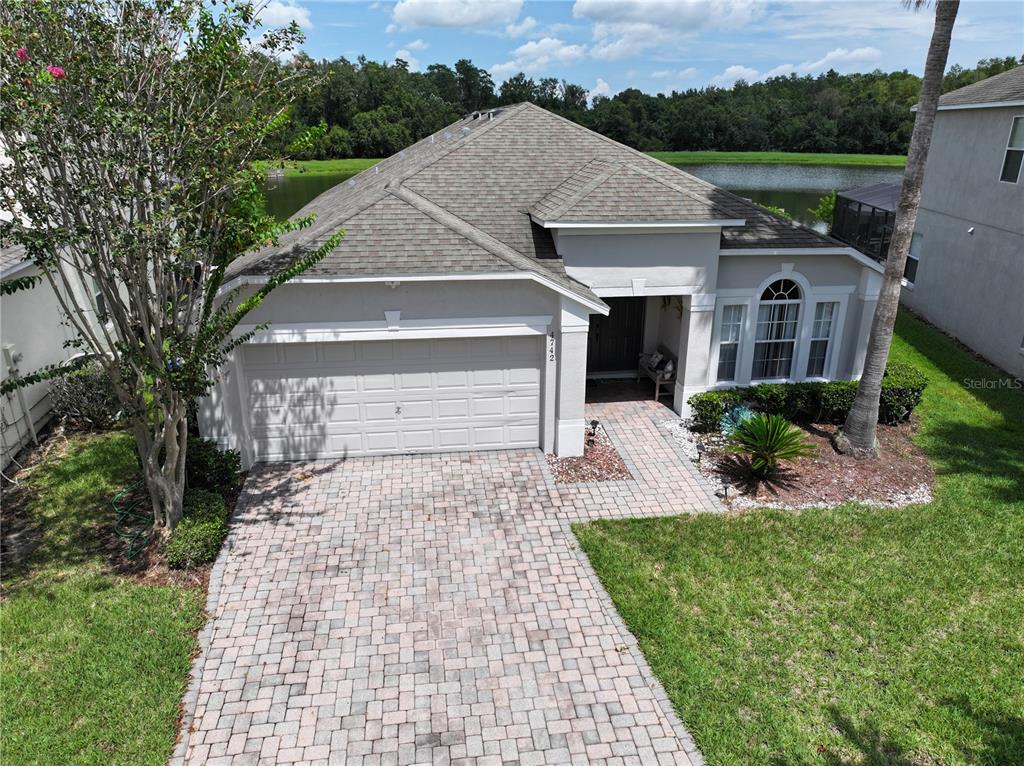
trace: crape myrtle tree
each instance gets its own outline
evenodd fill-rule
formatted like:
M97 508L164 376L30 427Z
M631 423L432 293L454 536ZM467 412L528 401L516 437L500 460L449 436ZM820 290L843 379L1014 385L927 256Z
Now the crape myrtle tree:
M893 336L903 277L920 203L926 162L930 146L952 34L960 0L938 0L935 4L935 22L926 59L920 97L909 147L906 168L902 182L893 233L886 260L883 280L872 323L862 374L851 409L844 424L834 438L836 448L841 452L859 457L878 455L877 426L882 382ZM928 4L925 0L910 0L907 4L917 9Z
M232 333L243 317L259 305L270 291L305 270L337 245L342 233L333 233L256 291L222 290L227 263L245 251L274 242L283 232L310 225L312 218L279 225L262 213L261 178L251 162L266 139L289 120L289 103L308 78L305 69L280 63L300 38L298 28L263 31L255 4L233 0L214 4L201 0L5 0L0 11L0 139L4 156L0 170L0 208L8 212L0 230L5 245L20 244L42 273L41 280L24 280L16 287L33 290L33 282L47 283L57 296L81 358L98 361L113 385L134 439L157 525L172 529L181 517L189 405L208 391L227 354L252 335ZM4 391L66 373L72 365L21 372L4 383ZM78 296L101 294L101 309ZM308 134L297 141L300 146L316 138Z

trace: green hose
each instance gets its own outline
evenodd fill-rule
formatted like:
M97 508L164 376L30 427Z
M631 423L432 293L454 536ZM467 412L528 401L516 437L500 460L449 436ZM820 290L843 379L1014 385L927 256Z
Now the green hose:
M144 488L144 480L140 479L122 489L112 498L112 506L117 516L114 525L116 535L128 543L125 556L130 560L135 558L147 547L153 531L152 510L145 492L139 490Z

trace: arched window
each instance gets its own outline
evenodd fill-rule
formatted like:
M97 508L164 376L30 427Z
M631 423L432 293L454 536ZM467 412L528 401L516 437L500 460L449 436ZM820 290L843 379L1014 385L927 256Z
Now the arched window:
M802 297L800 286L794 280L783 278L770 283L761 294L757 320L752 375L752 379L759 380L791 377L799 325L799 316Z

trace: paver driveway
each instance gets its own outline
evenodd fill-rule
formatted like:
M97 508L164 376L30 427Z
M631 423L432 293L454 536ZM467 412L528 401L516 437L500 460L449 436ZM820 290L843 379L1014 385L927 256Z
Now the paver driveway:
M186 729L174 760L191 763L500 764L592 763L699 764L700 756L577 546L569 525L577 520L715 510L717 505L656 423L672 416L669 410L650 401L588 405L590 416L602 420L635 478L631 481L556 486L539 451L445 454L267 466L251 474L239 503L228 544L213 572L204 648L186 699Z

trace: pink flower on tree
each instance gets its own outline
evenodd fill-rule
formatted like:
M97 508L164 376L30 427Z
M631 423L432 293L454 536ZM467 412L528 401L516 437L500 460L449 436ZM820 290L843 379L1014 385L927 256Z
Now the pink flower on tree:
M28 52L26 47L22 46L17 49L16 54L17 58L21 61L28 61L29 57Z
M49 65L45 68L54 79L58 80L64 77L66 73L64 69L58 66L53 65Z

